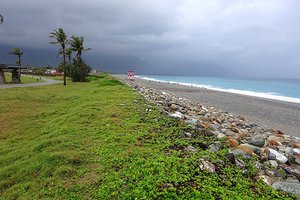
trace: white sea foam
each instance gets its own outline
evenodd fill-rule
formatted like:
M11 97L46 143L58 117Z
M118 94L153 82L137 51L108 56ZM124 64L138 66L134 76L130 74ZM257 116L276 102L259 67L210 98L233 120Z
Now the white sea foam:
M195 87L208 89L218 91L232 93L245 95L254 97L258 97L263 98L277 100L295 103L300 103L300 99L291 97L283 96L280 95L275 93L266 93L251 91L244 90L230 89L226 89L215 87L211 86L213 85L208 85L196 84L180 82L170 81L166 81L153 78L146 77L142 76L135 76L137 77L146 80L159 82L164 83L174 84L186 86L190 86Z

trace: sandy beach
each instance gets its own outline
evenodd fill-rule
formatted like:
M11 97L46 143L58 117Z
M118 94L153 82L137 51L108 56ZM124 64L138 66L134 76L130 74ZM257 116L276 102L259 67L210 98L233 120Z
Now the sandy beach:
M186 98L194 102L203 104L205 106L211 106L224 111L239 115L256 124L263 128L271 128L280 130L286 134L300 137L300 104L274 100L255 97L211 90L208 89L174 84L164 83L136 78L135 80L142 86L160 90L181 97ZM117 75L118 78L125 79L128 77L124 75Z

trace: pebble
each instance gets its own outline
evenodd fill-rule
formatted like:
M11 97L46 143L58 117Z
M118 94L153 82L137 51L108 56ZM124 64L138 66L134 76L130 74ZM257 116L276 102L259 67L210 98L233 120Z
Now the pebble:
M242 150L240 149L233 149L235 150L231 150L230 153L234 154L236 156L240 155L244 157L245 158L246 158L250 159L251 157L251 156Z
M171 117L176 118L182 118L180 119L184 118L184 115L183 114L179 112L176 112L168 115Z
M239 143L236 139L232 138L228 138L227 141L231 147L235 147L239 146Z
M200 167L201 171L207 170L209 172L214 173L216 169L215 170L215 166L211 163L204 159L200 159Z
M232 164L236 164L235 155L235 154L231 152L232 153L228 153L226 156L226 157Z
M211 144L209 147L208 151L212 152L216 152L220 150L221 148L221 144L219 143L213 143L215 144Z
M270 165L275 168L279 167L278 166L278 163L274 160L269 160Z
M275 176L274 173L261 174L257 177L268 185L276 179L275 183L272 184L273 188L295 194L300 198L300 186L297 179L300 179L300 146L300 138L286 135L282 131L273 129L264 129L255 124L249 122L244 118L240 116L236 116L230 113L210 107L204 106L198 103L194 103L188 100L165 92L161 92L150 88L140 87L138 81L127 81L136 91L143 95L146 100L153 101L161 109L162 113L166 113L171 117L184 121L193 129L198 131L198 134L205 136L214 136L218 138L226 138L226 143L232 148L226 156L230 163L243 167L241 160L237 160L235 156L242 156L249 159L253 155L257 154L261 161L252 163L260 170L265 168L263 163L268 164L275 168L280 167L289 174L292 181L284 180L286 176ZM216 171L214 165L203 159L201 159L200 169L212 172ZM222 149L222 143L214 143L207 150L211 152L216 152ZM187 146L184 150L188 152L199 152L194 146ZM182 136L189 137L195 136L188 132L184 132ZM245 168L245 175L247 171Z
M190 124L196 126L198 124L198 120L192 118L184 121L188 124Z
M284 140L284 138L283 137L279 137L272 135L268 137L267 140L270 141L274 141L282 143Z
M260 154L261 152L261 148L260 148L256 146L252 145L245 143L247 144L241 144L241 146L245 146L246 147L252 151L256 154Z
M192 134L188 132L184 132L183 135L186 137L190 137L188 138L192 137Z
M189 146L184 149L184 150L188 152L193 152L194 153L198 151L195 147L191 146Z
M269 149L269 159L272 160L276 160L282 163L286 163L288 160L285 156L273 149L269 148L268 151Z
M269 185L267 186L271 186L272 182L271 184L271 180L269 176L264 175L260 175L259 177L258 175L258 179L262 180L264 184Z
M294 155L299 154L300 154L300 149L296 148L295 147L292 151Z
M255 135L257 136L252 137L250 142L249 143L255 146L259 147L263 147L265 144L265 140L264 136L260 135Z

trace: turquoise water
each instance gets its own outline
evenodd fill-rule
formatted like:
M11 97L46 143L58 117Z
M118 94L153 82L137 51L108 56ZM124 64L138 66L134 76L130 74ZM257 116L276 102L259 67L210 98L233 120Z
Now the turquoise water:
M252 79L254 80L246 79L220 78L209 77L189 76L175 76L153 75L142 75L138 77L150 80L160 81L167 82L175 83L185 85L191 85L196 87L200 87L227 92L238 93L248 95L282 100L287 99L300 102L300 79Z

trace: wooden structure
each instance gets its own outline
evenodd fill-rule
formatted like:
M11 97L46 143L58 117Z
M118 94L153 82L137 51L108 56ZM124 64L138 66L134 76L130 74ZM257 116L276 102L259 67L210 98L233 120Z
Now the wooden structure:
M132 81L134 81L134 71L130 70L128 72L128 79Z
M5 78L4 71L10 71L12 74L12 82L13 84L17 84L21 83L21 69L26 69L26 67L22 66L17 66L4 64L0 64L0 84L5 84L6 82Z

